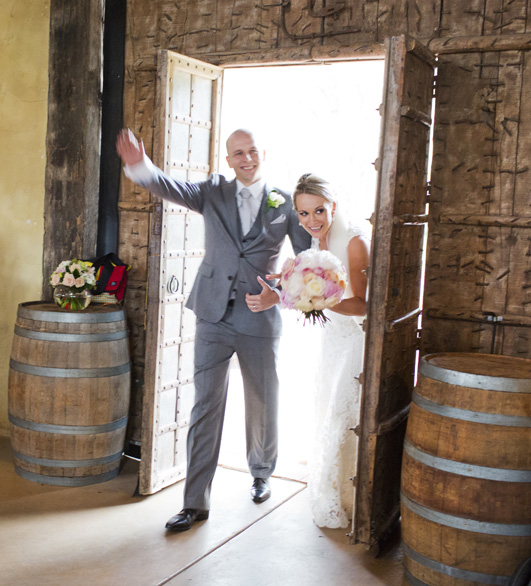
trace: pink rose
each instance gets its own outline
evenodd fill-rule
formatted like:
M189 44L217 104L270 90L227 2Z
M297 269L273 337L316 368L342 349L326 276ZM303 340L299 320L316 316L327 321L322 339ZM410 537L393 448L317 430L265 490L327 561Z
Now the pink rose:
M281 268L282 277L286 279L290 279L288 278L293 274L295 267L295 262L292 258L288 258L284 263L282 269Z
M73 275L69 273L66 273L63 279L63 283L65 286L70 287L75 286L75 279Z

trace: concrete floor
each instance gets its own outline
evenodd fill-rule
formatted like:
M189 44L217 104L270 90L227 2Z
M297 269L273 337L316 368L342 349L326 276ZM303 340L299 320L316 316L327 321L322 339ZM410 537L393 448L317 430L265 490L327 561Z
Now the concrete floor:
M145 586L203 584L222 586L329 584L340 586L402 586L403 572L399 544L377 560L361 546L350 546L344 530L321 530L313 524L304 483L278 478L272 480L273 497L261 505L254 504L249 498L250 478L247 473L220 467L214 480L211 518L181 535L164 532L165 521L181 508L182 482L149 497L134 496L137 480L138 463L127 458L119 477L105 483L76 488L48 486L22 479L15 473L8 438L0 438L0 583L4 586Z

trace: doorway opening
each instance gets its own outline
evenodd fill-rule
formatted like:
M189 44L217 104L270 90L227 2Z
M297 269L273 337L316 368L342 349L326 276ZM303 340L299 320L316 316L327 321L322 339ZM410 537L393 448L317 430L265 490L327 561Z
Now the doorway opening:
M372 233L369 219L374 210L377 176L374 163L378 156L381 120L378 110L382 100L384 73L384 60L369 60L326 64L231 68L224 71L221 123L220 172L228 177L233 175L224 158L226 137L236 128L247 128L253 132L260 149L265 149L264 177L268 183L291 191L302 173L313 172L330 181L336 192L339 204L350 221L363 228L368 237ZM314 380L319 358L320 327L308 324L304 325L297 312L282 309L284 332L280 342L278 370L280 380L279 457L275 475L298 480L307 480L307 465L314 439L313 431ZM232 369L219 465L246 470L243 391L238 362L234 359ZM294 254L288 241L279 260Z

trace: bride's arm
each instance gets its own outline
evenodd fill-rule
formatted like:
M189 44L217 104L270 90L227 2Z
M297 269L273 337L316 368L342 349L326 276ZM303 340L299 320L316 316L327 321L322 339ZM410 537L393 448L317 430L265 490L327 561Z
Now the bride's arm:
M366 314L366 301L367 279L366 270L369 263L369 248L365 239L359 235L350 240L347 248L349 264L348 270L349 274L351 288L353 292L353 297L345 299L329 310L345 315L350 315L361 316Z

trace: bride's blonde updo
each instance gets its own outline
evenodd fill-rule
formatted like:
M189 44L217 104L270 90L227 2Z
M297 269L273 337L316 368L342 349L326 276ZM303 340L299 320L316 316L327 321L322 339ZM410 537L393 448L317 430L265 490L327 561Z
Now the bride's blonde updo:
M336 203L336 198L330 185L327 181L312 173L304 173L298 180L292 197L293 201L293 207L297 210L296 200L297 196L304 193L321 197L331 203Z

